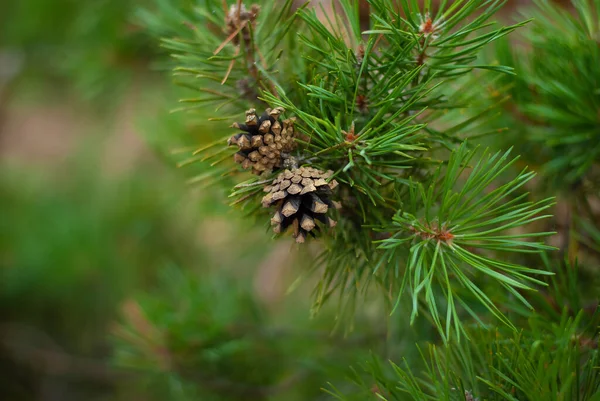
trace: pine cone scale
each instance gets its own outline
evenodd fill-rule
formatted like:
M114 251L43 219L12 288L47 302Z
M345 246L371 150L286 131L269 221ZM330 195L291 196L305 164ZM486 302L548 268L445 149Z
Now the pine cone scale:
M283 180L280 185L280 189L282 189L283 190L288 188L292 183L291 181L286 179L287 180Z
M290 194L295 195L301 192L303 189L300 185L296 184L291 184L287 191Z
M263 140L262 136L258 135L254 135L252 138L251 143L252 148L260 148L262 145L263 147Z
M289 217L294 214L297 213L300 207L301 203L300 198L296 198L292 197L290 199L285 202L281 210L281 214L286 217Z
M305 214L302 218L302 222L301 220L300 225L305 231L311 231L314 227L315 229L316 224L311 216Z

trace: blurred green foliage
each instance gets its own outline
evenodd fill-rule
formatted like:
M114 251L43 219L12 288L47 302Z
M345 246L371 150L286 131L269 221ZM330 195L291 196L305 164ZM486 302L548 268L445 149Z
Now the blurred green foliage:
M550 184L549 189L567 193L573 190L580 192L584 186L598 186L598 160L600 156L600 66L600 2L592 0L575 1L570 9L548 0L535 0L532 6L522 9L523 14L536 19L510 41L502 41L496 49L496 57L500 62L515 67L516 75L503 77L494 88L492 99L502 94L510 94L511 100L505 103L501 120L504 125L510 127L508 137L503 140L510 140L522 149L529 162L537 166L544 179Z
M47 79L57 79L66 84L79 95L87 99L109 99L115 94L115 89L120 88L146 65L148 58L157 48L131 19L132 10L147 1L143 0L103 0L85 1L63 0L25 0L4 2L0 7L0 51L6 51L23 61L23 72L28 78Z
M330 316L308 321L304 302L286 305L286 320L275 316L259 303L246 282L223 274L215 275L206 274L194 275L173 267L162 269L160 288L156 292L140 295L127 306L123 324L115 331L117 348L116 364L138 373L138 386L129 386L129 391L143 389L150 399L207 400L317 400L325 397L320 389L326 381L343 378L349 364L356 358L368 358L368 348L381 349L383 345L384 327L376 324L365 325L360 332L346 337L340 334L330 335Z
M63 180L52 175L4 168L0 176L0 208L3 212L0 223L0 337L9 342L0 345L10 353L12 347L35 350L46 345L39 337L45 337L60 354L106 358L106 331L114 318L119 304L132 288L150 285L156 281L155 270L167 263L189 264L198 257L199 251L194 240L194 225L177 217L183 187L180 181L150 171L130 177L108 179L103 177L96 158L87 155L67 164ZM2 389L25 387L18 391L35 391L35 386L20 383L8 376ZM37 368L34 359L25 364Z

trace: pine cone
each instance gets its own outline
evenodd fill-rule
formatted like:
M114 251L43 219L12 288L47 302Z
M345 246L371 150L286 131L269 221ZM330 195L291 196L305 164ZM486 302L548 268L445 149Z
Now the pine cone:
M232 4L229 10L225 17L225 33L229 36L237 32L241 32L244 42L247 43L250 41L250 29L247 24L253 25L258 16L260 10L260 6L256 4L252 4L250 10L247 9L243 2L239 8L237 4ZM239 45L239 35L235 35L232 39L233 45Z
M332 175L332 171L325 172L309 167L301 167L291 171L287 170L280 173L270 186L265 187L264 191L269 193L262 200L263 207L268 207L277 202L278 209L271 221L275 233L284 232L288 227L293 226L296 243L303 243L308 232L314 237L313 229L317 228L315 219L333 228L337 223L326 215L330 207L340 208L339 203L330 200L331 191L339 184L334 180L329 183L325 180Z
M232 127L245 131L231 137L228 142L229 145L237 145L241 150L234 155L234 160L245 169L252 169L253 173L259 175L265 171L270 171L282 167L282 153L289 153L296 148L294 125L295 118L285 120L280 123L278 119L284 109L279 107L272 109L268 109L259 118L254 108L247 111L245 124L235 122Z

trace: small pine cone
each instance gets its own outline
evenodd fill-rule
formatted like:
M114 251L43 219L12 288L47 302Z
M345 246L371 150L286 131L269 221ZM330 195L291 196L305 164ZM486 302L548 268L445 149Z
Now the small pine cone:
M330 227L334 227L337 223L326 215L330 207L339 208L339 203L330 200L331 192L338 184L334 179L328 183L326 179L332 175L332 171L325 172L309 167L301 167L293 170L285 170L278 175L271 185L265 187L264 191L269 193L262 198L262 207L268 207L276 203L278 209L271 220L271 224L275 233L283 233L289 226L293 227L296 243L303 243L309 233L314 237L314 231L319 231L316 222L318 221Z
M288 153L295 149L296 145L295 139L294 118L278 121L279 117L285 109L279 107L272 109L267 109L260 118L256 113L255 109L251 109L246 112L246 123L234 123L232 127L245 131L231 137L228 142L229 145L237 145L240 150L234 155L234 160L245 169L252 169L253 173L259 175L265 171L272 171L282 167L282 153Z
M228 36L232 35L236 32L240 32L244 42L247 43L250 41L250 29L247 24L251 24L253 25L257 18L260 10L260 5L252 4L249 11L242 2L239 8L237 4L232 4L228 12L225 17L225 27L224 31ZM234 45L239 45L239 34L231 38Z

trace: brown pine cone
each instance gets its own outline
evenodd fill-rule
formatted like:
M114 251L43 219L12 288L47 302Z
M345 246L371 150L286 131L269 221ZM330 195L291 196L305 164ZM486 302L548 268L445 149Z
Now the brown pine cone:
M253 173L259 175L265 171L272 171L282 167L282 154L290 152L296 148L294 125L295 118L287 119L279 123L278 118L285 110L279 106L273 109L267 109L260 118L256 113L255 109L251 109L246 112L246 123L234 123L232 127L245 131L231 137L228 142L229 146L236 145L241 149L234 155L234 160L245 169L252 169Z
M254 23L258 16L260 10L260 6L255 4L251 5L250 10L247 9L243 2L239 8L237 4L232 4L229 10L225 17L225 33L229 36L241 31L244 42L248 43L250 40L250 28L248 24L254 25ZM239 45L239 35L235 35L232 39L233 45Z
M289 226L293 227L296 243L304 243L308 233L315 237L313 229L318 232L317 220L333 228L337 223L326 215L330 207L340 208L339 203L329 200L333 189L339 184L334 179L328 183L326 179L332 175L333 171L324 172L311 167L301 167L293 170L286 170L280 173L270 186L265 187L264 191L269 193L262 198L263 207L268 207L276 203L278 210L270 221L275 233L283 233Z

